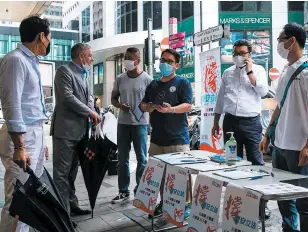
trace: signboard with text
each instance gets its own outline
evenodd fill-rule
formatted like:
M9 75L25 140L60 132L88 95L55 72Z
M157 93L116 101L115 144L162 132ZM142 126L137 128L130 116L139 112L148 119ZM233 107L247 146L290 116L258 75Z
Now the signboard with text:
M188 226L186 232L205 232L203 231L212 232L216 232L218 228L219 213L221 197L222 192L223 182L209 177L203 174L198 174L194 187L193 198L191 212L190 217L188 221Z
M177 33L175 34L169 35L169 47L172 49L181 48L185 46L185 32L179 32L181 33Z
M220 25L213 27L200 32L194 34L194 46L198 46L212 42L214 42L220 40L224 35L224 27L223 25Z
M222 130L220 130L219 136L215 137L213 136L211 131L213 126L214 116L214 110L217 100L217 96L220 88L221 78L220 47L206 51L206 52L200 53L200 60L202 80L201 109L200 149L215 153L216 154L223 154L223 141Z
M184 216L186 200L187 183L188 175L188 170L186 169L175 166L167 165L165 181L164 185L163 198L163 215L169 223L176 225L178 227L182 227L184 223Z
M258 226L259 216L259 205L262 194L255 191L243 188L243 187L231 184L228 184L225 194L223 208L222 227L222 231L227 232L241 231L242 232L258 232L259 230Z
M137 190L135 198L133 201L133 205L148 214L149 214L153 215L154 213L155 207L161 184L161 181L165 166L165 164L160 161L157 160L152 158L149 158L148 162L145 168L141 179Z

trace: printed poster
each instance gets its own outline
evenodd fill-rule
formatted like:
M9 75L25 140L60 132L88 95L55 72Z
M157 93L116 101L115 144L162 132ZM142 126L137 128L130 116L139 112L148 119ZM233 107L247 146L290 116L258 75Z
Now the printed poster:
M150 157L144 171L138 187L135 198L133 201L133 205L148 214L149 214L153 215L154 213L155 208L160 188L161 184L162 176L164 171L165 165L163 162L157 160Z
M219 213L221 198L223 183L222 181L216 180L207 176L203 174L198 174L194 187L192 207L190 217L188 221L188 226L186 232L216 232L218 228Z
M202 79L202 86L201 113L200 148L201 150L205 150L217 154L224 154L223 146L223 134L221 129L218 137L216 139L212 134L212 130L214 118L214 110L217 100L217 96L219 91L221 80L221 70L220 51L220 47L200 53L200 59Z
M235 232L233 231L242 232L258 232L259 210L259 205L262 194L252 190L246 189L240 186L228 184L225 194L223 207L222 230L224 232Z
M188 172L186 169L175 166L167 165L165 182L163 196L163 215L169 223L176 225L178 227L182 227L184 223L184 216L186 200L186 193L188 176Z

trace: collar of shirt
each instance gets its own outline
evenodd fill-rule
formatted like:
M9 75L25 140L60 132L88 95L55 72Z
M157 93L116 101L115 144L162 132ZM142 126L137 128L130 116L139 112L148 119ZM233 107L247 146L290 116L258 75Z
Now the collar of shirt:
M307 57L302 56L302 57L297 60L296 62L289 66L287 65L289 67L293 67L291 68L297 69L301 64L307 60Z
M22 44L18 44L17 48L19 49L26 55L31 59L38 63L39 63L39 59L31 52L33 51L30 51L27 47Z
M71 62L76 66L77 70L81 73L83 77L86 76L86 71L79 65L73 61Z

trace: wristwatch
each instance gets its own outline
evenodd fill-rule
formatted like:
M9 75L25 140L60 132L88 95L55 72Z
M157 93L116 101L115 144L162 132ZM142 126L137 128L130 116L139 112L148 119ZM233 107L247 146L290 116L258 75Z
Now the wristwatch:
M25 147L25 145L23 144L16 146L14 148L15 151L20 149L24 149Z
M252 69L251 71L247 72L247 76L251 75L249 74L253 74L253 73Z

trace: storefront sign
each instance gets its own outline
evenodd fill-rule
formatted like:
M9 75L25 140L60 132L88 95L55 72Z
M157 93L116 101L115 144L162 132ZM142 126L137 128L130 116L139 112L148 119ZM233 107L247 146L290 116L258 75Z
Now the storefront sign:
M180 32L176 34L174 34L169 36L169 42L175 40L177 40L185 38L185 32Z
M202 232L206 231L209 232L213 232L217 231L218 227L219 213L221 197L223 182L211 178L203 174L199 174L197 177L194 188L193 197L192 207L190 217L188 221L188 226L186 232Z
M220 23L223 24L267 24L271 23L271 18L259 18L253 17L251 18L226 18L220 19Z
M194 34L194 40L193 38L194 46L198 46L212 42L217 41L222 38L224 33L224 29L223 25L220 25L213 27L200 32Z
M182 227L184 222L184 216L186 200L186 193L187 185L188 173L187 169L182 168L175 166L167 165L163 197L163 215L169 223L176 225L178 227Z
M181 48L185 46L185 41L183 40L179 41L171 42L169 40L169 47L172 49Z
M243 188L244 187L228 184L225 194L223 208L222 231L229 232L237 231L254 232L259 232L258 226L259 216L259 205L262 194L255 191Z
M217 138L212 135L212 130L214 118L214 110L217 100L217 96L219 91L221 80L221 76L220 47L206 51L200 54L200 60L202 80L202 88L201 111L202 109L201 122L200 149L204 150L218 154L223 154L223 145L222 147L223 141L222 130Z
M154 215L153 214L155 209L156 203L160 188L162 176L164 171L165 165L165 164L160 161L157 160L152 158L149 158L148 162L145 168L140 182L137 190L135 198L133 201L133 205L148 214Z
M169 35L172 35L177 33L177 18L169 18Z

